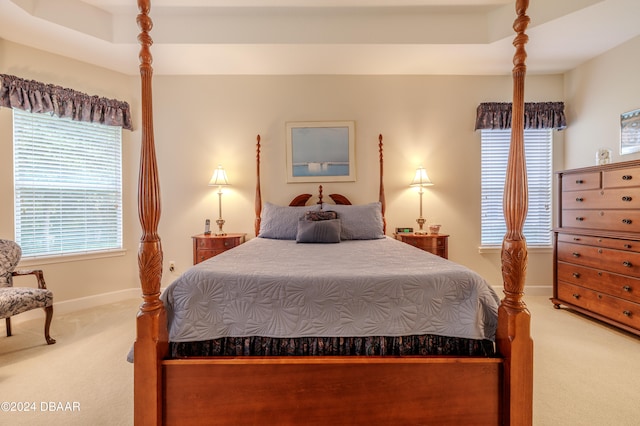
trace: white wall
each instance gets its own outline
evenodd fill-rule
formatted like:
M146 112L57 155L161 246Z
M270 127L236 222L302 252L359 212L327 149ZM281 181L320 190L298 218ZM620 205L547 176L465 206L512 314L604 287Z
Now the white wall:
M192 264L192 236L202 232L205 218L217 219L217 189L206 186L213 171L220 162L226 169L232 184L222 197L226 232L244 232L253 237L255 177L255 139L258 132L262 137L262 199L283 205L300 192L315 192L318 184L287 184L285 173L285 122L294 121L355 120L357 182L325 184L325 193L340 192L359 204L377 200L378 180L378 133L384 134L385 180L388 234L397 226L414 226L418 213L418 193L408 186L418 165L423 164L435 185L427 189L424 200L424 215L429 222L442 224L441 232L450 234L449 258L480 272L491 284L501 286L499 252L479 254L480 228L480 136L473 128L477 104L489 101L510 101L512 94L511 75L499 76L207 76L194 77L154 76L154 105L155 137L160 174L162 209L160 227L165 263L164 286ZM138 285L136 253L140 230L137 220L136 189L140 131L124 132L125 240L128 252L123 258L46 265L48 280L59 301ZM6 42L0 46L0 58L4 58L6 72L131 102L136 129L140 122L138 77L128 77ZM528 76L526 101L563 100L563 76ZM530 252L527 285L550 286L552 278L552 255ZM2 193L11 194L11 185L7 181L12 165L6 154L11 151L10 111L0 110ZM13 237L12 206L0 205L0 237ZM168 273L168 260L176 261L177 272ZM509 74L511 63L504 64Z
M612 161L616 162L639 159L640 153L620 155L620 114L632 110L640 108L640 84L638 80L640 73L640 37L636 37L573 70L566 74L565 89L565 100L567 105L568 123L565 140L565 169L595 165L595 154L599 148L610 148L613 153Z

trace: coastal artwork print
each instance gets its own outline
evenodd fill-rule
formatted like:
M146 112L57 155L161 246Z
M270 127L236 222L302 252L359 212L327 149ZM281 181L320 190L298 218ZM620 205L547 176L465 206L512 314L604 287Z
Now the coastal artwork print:
M620 155L628 154L638 152L640 151L640 109L631 111L621 114L621 136Z
M338 121L334 122L290 122L286 124L287 142L287 182L328 182L355 181L355 154L354 129L355 125L353 121Z

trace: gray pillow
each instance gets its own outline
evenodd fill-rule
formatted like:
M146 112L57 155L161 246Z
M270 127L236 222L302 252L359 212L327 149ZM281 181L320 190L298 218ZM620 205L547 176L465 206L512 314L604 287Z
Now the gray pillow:
M385 238L383 230L384 228L381 205L380 201L363 205L337 205L323 204L323 210L331 210L337 212L339 220L341 221L341 240L359 240L378 239Z
M298 221L298 225L296 241L298 243L340 243L340 238L341 224L339 219L318 220L310 221L303 218Z
M308 211L319 210L320 205L295 207L289 206L280 206L265 202L262 207L259 237L272 239L295 240L297 235L298 220Z

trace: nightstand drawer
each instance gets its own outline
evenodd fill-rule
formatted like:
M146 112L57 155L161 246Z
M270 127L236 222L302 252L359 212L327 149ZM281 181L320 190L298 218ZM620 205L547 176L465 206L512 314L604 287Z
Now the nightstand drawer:
M211 238L197 238L197 249L225 250L236 246L240 244L240 237L230 237L226 238L215 237Z
M395 238L405 243L420 249L426 251L444 258L448 258L448 235L438 234L404 234L400 233L394 235Z

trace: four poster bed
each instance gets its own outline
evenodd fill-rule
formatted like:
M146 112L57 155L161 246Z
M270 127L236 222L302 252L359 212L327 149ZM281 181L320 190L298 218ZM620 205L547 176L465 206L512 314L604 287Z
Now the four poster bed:
M484 281L467 268L385 237L382 135L379 139L380 161L379 201L354 207L345 196L330 194L333 203L324 202L321 187L317 203L307 204L312 195L299 195L287 206L276 206L262 200L260 184L260 136L257 144L256 239L192 267L161 294L162 251L157 229L160 213L159 188L153 134L149 0L138 0L141 51L142 109L142 143L139 188L139 215L143 233L138 254L143 301L137 319L137 335L134 347L134 408L136 425L185 424L484 424L526 425L532 422L533 344L529 334L530 315L522 300L527 254L522 228L527 208L527 188L523 149L525 52L528 0L517 0L512 145L503 200L507 230L501 253L505 298L501 302ZM392 266L399 256L413 264L410 271Z

